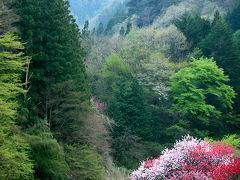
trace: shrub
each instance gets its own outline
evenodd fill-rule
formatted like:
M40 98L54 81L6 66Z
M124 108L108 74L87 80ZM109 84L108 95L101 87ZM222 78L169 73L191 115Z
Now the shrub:
M199 140L192 137L188 135L184 137L181 141L177 141L172 149L165 149L158 158L151 160L147 159L140 164L139 168L132 173L130 179L133 180L140 180L171 179L219 179L217 180L226 179L238 179L240 172L240 160L239 156L233 157L234 148L229 146L225 144L219 143L215 145L211 144L207 141Z

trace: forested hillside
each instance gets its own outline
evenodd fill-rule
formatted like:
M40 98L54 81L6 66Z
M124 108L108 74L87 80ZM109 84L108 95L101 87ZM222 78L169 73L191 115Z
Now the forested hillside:
M0 179L13 180L23 179L56 180L103 180L178 179L238 179L240 175L240 48L240 0L173 0L147 0L107 1L81 0L77 1L53 0L0 0L0 150ZM96 23L97 27L92 29L93 23L86 21L81 30L77 24L81 24L88 18L97 17Z
M90 31L88 37L84 37L83 44L88 52L86 59L88 78L90 90L97 100L103 104L103 113L114 120L116 124L111 131L113 155L116 164L131 169L136 168L144 158L157 158L162 150L166 148L171 148L174 142L187 134L199 138L212 138L216 140L231 138L239 139L239 107L240 58L238 29L240 1L211 1L207 0L195 1L188 0L170 1L131 0L127 3L127 7L120 10L112 17L106 25L100 24L95 31ZM148 161L140 167L137 177L141 179L139 174L144 174ZM154 159L152 166L156 168L148 173L154 173L158 165L153 163L158 159Z
M89 28L93 29L96 26L101 22L105 24L106 24L119 8L125 8L125 5L128 0L70 0L70 9L76 20L76 22L81 28L88 19L89 23Z

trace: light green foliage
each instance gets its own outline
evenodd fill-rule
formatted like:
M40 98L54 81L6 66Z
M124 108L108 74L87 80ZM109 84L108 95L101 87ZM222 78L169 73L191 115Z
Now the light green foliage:
M130 32L122 42L121 45L122 48L121 51L122 56L126 59L128 63L136 69L139 65L141 61L147 59L153 54L161 52L162 53L173 62L181 62L188 51L189 45L186 40L186 37L173 25L166 28L156 29L152 27L146 27L139 29L134 29L130 31Z
M11 180L24 179L29 180L27 179L32 179L33 175L33 161L29 159L30 153L30 147L28 143L22 138L20 134L15 133L13 134L11 130L6 127L3 127L1 124L0 129L0 179L7 179ZM18 131L15 127L14 132Z
M212 18L213 16L215 11L218 10L223 14L227 14L225 13L233 6L226 1L232 1L229 3L237 3L235 2L239 0L229 0L225 1L213 0L197 0L199 1L191 0L182 0L180 3L171 5L171 6L166 9L162 15L162 16L157 17L153 24L154 28L160 28L169 26L175 18L177 18L181 16L185 13L194 14L199 13L201 17L213 19Z
M170 26L166 28L162 28L154 31L154 36L153 43L154 41L153 47L154 47L156 52L160 51L161 52L167 56L171 61L175 62L179 62L183 61L184 58L190 47L188 43L186 38L183 33L179 31L175 25L170 25Z
M118 81L123 78L129 79L130 77L131 79L131 72L130 67L126 64L124 64L122 60L119 55L120 54L114 53L107 58L106 57L106 62L104 66L102 68L101 79L97 82L100 83L95 91L95 92L101 90L99 98L105 102L107 102L107 101L111 95L113 90L112 87L113 83Z
M225 143L229 146L233 146L235 150L234 154L236 155L240 155L240 136L236 134L231 134L233 135L227 135L222 138L220 142L223 144ZM206 138L204 139L211 142L209 143L216 144L219 142L211 138Z
M114 53L106 59L106 64L103 68L103 77L110 80L112 82L113 82L121 78L122 77L128 77L130 74L130 68L125 64L123 62L119 55L119 54Z
M2 122L7 119L11 119L15 117L16 113L16 109L18 108L18 104L16 100L16 98L19 94L24 93L22 86L23 85L20 80L21 72L25 71L24 70L24 66L28 61L29 63L29 59L28 57L24 57L22 52L17 52L17 50L21 50L23 49L23 45L18 41L17 42L17 37L10 33L6 33L8 34L0 35L0 118Z
M101 84L103 83L99 83L98 80L102 78L101 73L102 68L101 67L105 65L105 61L107 57L108 57L114 52L118 52L120 40L122 39L118 36L109 37L105 37L97 38L93 33L92 37L94 41L91 50L88 54L86 58L87 71L88 77L88 81L91 89L94 94L94 95L99 94L101 90L98 90L102 87Z
M168 99L168 95L169 87L167 84L168 83L171 76L179 69L187 65L185 64L187 63L182 63L176 64L171 62L161 53L155 53L157 54L153 54L148 58L142 61L141 66L137 72L136 74L137 78L141 84L145 87L149 89L150 93L152 93L156 94L159 99L160 100L164 99Z
M173 98L175 102L173 105L173 109L179 111L184 114L192 117L198 119L202 123L208 126L210 122L210 118L219 118L223 111L227 111L228 109L232 109L232 100L235 96L235 93L231 86L224 84L229 81L229 78L224 74L223 70L218 67L213 59L202 58L198 59L193 58L188 67L182 69L177 73L171 77L171 90Z
M240 148L239 150L240 146L240 137L239 133L238 135L236 134L232 134L234 135L226 135L221 141L224 143L226 143L230 146L234 146L234 147L236 150L234 154L236 155L240 155Z
M31 157L34 161L34 168L35 172L34 174L35 178L41 179L43 180L47 179L58 180L65 180L70 179L69 176L69 168L65 160L64 152L63 149L53 137L51 132L50 131L49 126L46 120L39 120L33 127L28 130L28 134L26 137L27 140L30 145L31 149Z
M132 66L135 68L138 66L141 61L141 60L145 59L151 54L151 50L154 49L153 42L154 35L154 31L152 28L144 27L145 28L137 29L132 29L126 37L121 43L121 54L126 61Z
M69 145L65 147L66 157L66 161L67 161L69 165L71 170L70 172L72 179L76 180L80 179L97 180L104 180L105 178L105 173L103 168L100 164L100 160L93 147L86 145L81 146L77 145Z
M129 15L136 14L138 15L137 24L139 27L146 26L150 25L156 17L162 14L161 12L166 8L173 4L180 2L180 0L171 0L173 1L165 0L153 0L149 1L145 0L137 0L139 1L134 0L130 0L127 5L128 5L128 13Z
M0 179L30 179L33 174L33 162L29 159L29 155L30 149L29 145L21 136L18 132L19 131L17 128L13 128L13 124L15 120L17 112L17 108L19 107L17 100L17 96L25 92L22 87L23 83L21 83L20 78L21 74L24 70L24 65L29 61L29 57L24 57L23 53L19 52L19 51L23 50L23 46L18 40L17 42L17 37L10 33L5 34L0 36Z

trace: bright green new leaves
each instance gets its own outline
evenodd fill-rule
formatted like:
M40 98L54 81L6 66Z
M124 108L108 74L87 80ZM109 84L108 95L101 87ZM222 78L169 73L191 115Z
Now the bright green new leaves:
M18 105L15 98L21 93L25 92L24 91L22 87L23 84L20 81L21 72L25 71L24 70L24 65L29 62L29 58L23 56L23 53L17 51L23 49L23 45L18 41L16 41L17 37L12 34L8 33L7 34L1 35L0 36L0 117L1 121L11 118L15 116Z
M131 71L129 67L123 63L121 58L120 58L119 54L115 53L112 54L112 55L107 58L106 59L106 64L103 68L103 77L109 79L110 81L110 79L115 81L121 78L122 77L129 77L129 76L131 73Z
M17 134L13 135L13 133L9 131L9 129L5 127L1 126L0 127L0 179L13 179L11 180L20 179L30 179L33 175L33 163L29 158L30 147L28 143L19 135Z
M175 102L173 109L181 112L186 115L196 118L206 125L209 125L209 119L212 117L218 117L222 112L232 108L232 100L235 96L235 93L231 86L224 84L230 80L224 73L222 69L217 66L215 61L211 58L212 59L203 58L203 57L198 60L193 58L191 59L194 61L190 62L189 67L182 69L177 73L171 77L171 90L173 98Z
M8 33L0 36L0 179L31 179L33 172L33 164L29 157L30 148L26 141L16 132L17 128L14 129L10 128L17 113L18 103L16 98L19 94L24 93L20 79L21 74L24 70L24 65L28 62L29 64L29 58L22 55L24 54L18 51L23 50L23 46L18 40L17 42L17 37L12 34Z

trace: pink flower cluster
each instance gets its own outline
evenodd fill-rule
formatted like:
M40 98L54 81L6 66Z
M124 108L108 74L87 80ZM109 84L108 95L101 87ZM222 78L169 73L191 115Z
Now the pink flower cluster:
M93 98L91 99L95 108L101 113L103 113L103 112L105 108L105 103L103 102L98 101L95 97L91 97Z
M213 145L206 141L196 139L188 135L181 140L182 141L177 141L172 149L165 149L158 158L151 160L148 159L142 162L141 163L138 169L133 172L130 177L130 180L149 180L166 179L175 180L179 179L184 180L191 180L195 179L204 180L204 179L209 180L209 179L213 180L238 179L240 172L240 157L233 157L234 148L230 147L225 144L220 144L220 141L217 145Z

